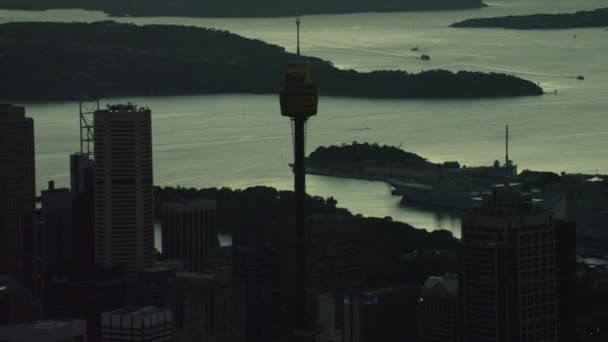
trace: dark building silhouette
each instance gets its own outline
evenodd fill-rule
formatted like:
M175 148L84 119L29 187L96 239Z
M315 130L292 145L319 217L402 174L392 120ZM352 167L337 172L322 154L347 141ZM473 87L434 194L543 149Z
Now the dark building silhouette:
M235 235L232 248L235 277L238 282L243 283L245 287L246 335L248 341L260 342L271 341L285 328L282 320L276 319L275 315L278 310L277 305L281 301L280 278L278 269L279 251L268 244L258 241L244 241Z
M474 342L533 341L543 342L558 341L557 267L555 223L550 213L532 200L530 196L523 193L518 185L495 186L492 193L485 194L483 203L466 214L462 222L462 258L461 267L464 328L464 341Z
M176 332L176 342L202 341L242 342L246 340L245 309L245 285L238 282L232 277L232 268L218 268L214 273L197 273L185 272L177 274L176 308L175 312Z
M215 216L216 202L214 201L197 199L197 200L169 203L163 203L161 209L162 239L162 248L163 256L169 260L183 260L185 264L185 269L191 272L205 272L208 268L209 258L219 246L216 229L216 220Z
M441 277L432 276L427 279L421 290L419 304L419 319L420 325L419 342L455 342L459 341L459 284L458 275L454 274L446 274Z
M0 292L0 325L16 323L30 320L38 316L39 311L39 306L32 296L31 292L22 286L18 280L9 276L0 276L0 288L2 289Z
M99 268L91 271L88 279L49 278L45 284L44 313L46 317L75 318L86 320L87 324L88 341L95 342L100 340L101 333L100 322L102 313L124 307L126 302L125 293L126 286L122 270L118 269Z
M27 287L31 286L34 269L35 248L34 244L35 206L35 170L34 147L34 129L33 120L25 116L25 108L6 104L0 104L0 273L17 277Z
M101 320L102 335L101 342L174 342L174 320L170 310L148 306L149 307L127 307L103 313Z
M67 188L55 189L54 182L50 181L47 190L42 190L41 195L42 231L43 239L42 257L43 261L43 270L45 273L62 276L69 272L69 267L74 259L80 256L73 254L73 246L77 242L73 241L72 217L73 193Z
M576 330L577 314L579 311L577 304L577 285L576 231L577 225L573 222L558 221L555 226L556 242L557 251L556 254L558 277L557 275L558 313L558 341L563 342L572 341L576 341Z
M95 240L96 262L102 264L106 267L122 266L128 279L134 281L137 277L137 272L154 264L154 240L153 223L154 219L151 120L151 111L128 104L111 106L106 110L99 110L94 113L95 195Z
M340 303L343 313L342 319L341 342L405 341L416 341L418 332L418 311L417 304L419 296L419 288L410 286L396 286L364 291L343 296Z
M174 268L158 266L145 269L139 272L137 281L129 286L127 295L129 305L141 307L148 306L153 306L161 308L168 308L173 312L175 311L176 279L176 271Z
M0 340L4 342L20 342L24 341L47 342L82 342L87 341L87 333L86 324L83 320L65 319L54 319L46 319L34 320L7 325L0 325Z
M78 257L71 259L69 276L71 279L82 280L86 280L90 279L95 268L95 204L94 167L94 163L87 154L74 153L70 157L70 166L72 201L72 254Z

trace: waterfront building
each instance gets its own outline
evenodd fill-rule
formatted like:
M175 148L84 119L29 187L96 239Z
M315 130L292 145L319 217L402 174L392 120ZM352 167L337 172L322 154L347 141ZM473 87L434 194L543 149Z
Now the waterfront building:
M13 275L27 286L31 286L31 278L34 272L34 231L36 208L34 142L34 131L33 120L25 116L25 108L6 104L0 104L0 274Z
M464 215L462 223L462 259L461 266L464 331L464 340L471 342L498 342L521 341L556 342L558 333L557 272L555 222L550 212L544 209L527 194L523 194L519 185L496 186L491 193L485 194L482 203Z
M41 320L31 321L0 326L0 341L13 342L31 341L40 342L87 342L87 335L86 322L82 320L70 319L47 319Z
M122 266L128 279L135 280L139 271L154 264L154 236L153 227L154 214L151 123L151 110L129 104L110 106L107 110L97 110L94 115L95 188L95 242L96 262L108 267L115 266Z
M168 203L163 203L161 210L162 238L162 248L163 256L170 260L184 260L186 270L193 272L203 272L208 270L209 258L219 247L217 236L215 215L216 201L198 199L197 200Z
M171 310L167 309L152 307L128 307L103 313L101 319L101 342L173 342L174 338L173 334L174 322Z
M419 339L420 342L455 342L459 341L458 324L459 299L458 301L459 292L458 275L454 274L446 274L440 277L434 276L428 278L422 287L419 302L419 320L420 324Z

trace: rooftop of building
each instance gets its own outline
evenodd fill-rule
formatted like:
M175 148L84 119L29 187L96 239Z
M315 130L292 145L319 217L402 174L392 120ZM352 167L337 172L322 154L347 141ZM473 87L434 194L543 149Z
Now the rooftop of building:
M71 326L76 324L83 325L84 321L79 320L71 319L51 318L53 319L46 319L30 321L17 323L10 325L10 327L17 328L31 329L38 330L51 330Z
M149 107L142 107L130 102L129 102L125 104L108 104L107 107L107 111L114 112L124 112L145 111L149 111Z
M21 106L18 106L6 103L0 103L0 121L21 119L25 118L25 108Z
M447 273L442 276L432 276L428 278L425 282L423 286L423 292L429 292L426 290L436 290L452 294L457 294L459 290L459 285L458 274Z
M150 306L141 307L131 306L132 307L127 307L115 310L107 313L114 315L142 316L146 316L153 315L159 313L164 313L167 309Z

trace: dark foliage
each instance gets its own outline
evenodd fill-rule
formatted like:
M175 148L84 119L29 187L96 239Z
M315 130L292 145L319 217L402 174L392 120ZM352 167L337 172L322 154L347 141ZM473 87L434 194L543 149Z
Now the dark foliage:
M0 87L1 99L16 101L70 100L88 96L102 97L191 94L244 93L272 94L277 92L279 83L289 61L296 58L295 54L286 53L283 48L256 40L247 39L228 32L194 27L154 25L140 26L110 22L90 23L13 23L0 25L0 73L3 77ZM400 98L485 97L535 95L541 95L543 90L531 82L507 75L470 72L431 71L419 74L410 74L400 71L380 71L368 73L339 70L327 62L317 58L307 57L315 79L324 95L367 97Z
M570 28L603 27L608 25L608 8L604 8L591 11L580 11L575 13L563 14L536 14L530 15L510 16L487 18L480 18L470 19L452 24L453 27L474 27L487 28L492 27L514 29L565 29Z
M331 146L327 147L321 146L311 153L307 160L312 165L317 165L324 166L330 163L354 163L358 164L378 162L379 163L397 163L419 165L432 164L416 154L404 151L397 147L385 145L381 146L376 143L359 143L355 141L351 144L344 144L340 146Z
M525 185L530 188L535 188L544 189L550 185L559 183L561 179L559 174L551 172L543 171L537 171L525 170L518 175L519 180Z
M308 14L362 12L377 11L439 10L471 8L479 8L485 6L481 0L377 0L373 1L363 0L309 0L305 1L287 0L218 0L212 1L190 0L173 0L169 1L157 0L0 0L0 8L27 9L74 8L82 8L92 10L101 10L113 15L122 16L126 15L135 16L174 16L231 17L257 17L294 16Z
M434 272L456 271L455 261L451 258L438 258L430 251L441 250L448 254L455 255L459 247L459 243L449 231L438 231L428 232L422 229L417 229L405 223L394 221L390 218L369 218L358 215L354 216L348 210L337 207L337 201L331 197L327 199L308 196L306 204L307 215L341 215L352 219L350 226L363 234L364 266L369 284L375 286L397 282L406 282L418 285ZM190 188L155 187L156 213L160 214L160 204L169 201L199 198L217 200L217 223L219 231L231 234L235 240L250 240L252 236L257 241L277 246L286 240L287 232L295 217L293 192L258 186L242 190L225 188L196 189ZM408 254L416 256L405 261L404 256ZM406 264L412 267L407 269Z

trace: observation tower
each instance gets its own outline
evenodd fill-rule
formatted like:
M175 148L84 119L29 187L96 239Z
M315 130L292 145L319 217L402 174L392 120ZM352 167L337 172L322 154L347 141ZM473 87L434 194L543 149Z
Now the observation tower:
M295 251L295 290L296 330L303 332L310 331L310 321L307 306L306 261L305 206L306 191L305 186L305 152L306 124L309 118L317 114L318 100L318 89L311 77L309 65L307 61L301 59L288 63L288 69L280 86L279 94L280 98L281 115L291 119L293 136L294 152L294 164L293 168L294 176L295 200L295 239L294 243ZM300 57L300 44L299 39L300 19L296 20L297 28L297 53Z

